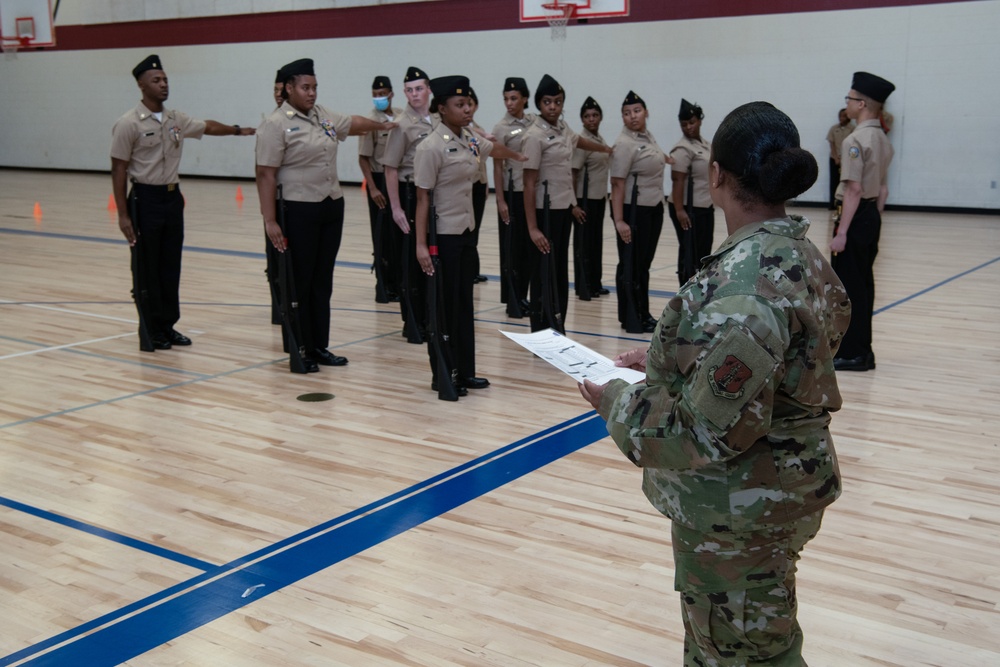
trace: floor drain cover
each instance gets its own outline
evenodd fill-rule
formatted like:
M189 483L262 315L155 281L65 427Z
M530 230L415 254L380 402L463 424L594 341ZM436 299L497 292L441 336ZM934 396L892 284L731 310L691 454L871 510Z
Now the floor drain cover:
M305 402L319 402L331 400L335 397L333 394L327 393L307 393L297 397L297 400Z

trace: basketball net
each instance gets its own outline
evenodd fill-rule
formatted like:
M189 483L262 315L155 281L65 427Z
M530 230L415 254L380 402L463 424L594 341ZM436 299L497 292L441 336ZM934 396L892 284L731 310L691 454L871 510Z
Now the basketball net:
M549 12L546 19L551 28L551 40L556 41L566 40L566 28L569 20L575 15L576 5L573 3L554 2L543 4L542 7Z

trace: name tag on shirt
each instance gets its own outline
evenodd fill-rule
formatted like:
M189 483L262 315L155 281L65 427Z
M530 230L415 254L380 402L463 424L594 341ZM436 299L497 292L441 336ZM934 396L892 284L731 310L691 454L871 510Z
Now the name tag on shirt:
M513 136L520 134L522 131L523 133L523 128L519 128L510 132L510 135Z
M458 149L456 148L445 148L446 152L451 153L457 152Z
M144 137L152 136L156 134L154 131L150 131L143 134Z
M287 128L284 132L289 133L295 132L300 130L300 127L297 126L292 128Z
M427 132L421 134L416 138L421 139L427 137L429 133Z

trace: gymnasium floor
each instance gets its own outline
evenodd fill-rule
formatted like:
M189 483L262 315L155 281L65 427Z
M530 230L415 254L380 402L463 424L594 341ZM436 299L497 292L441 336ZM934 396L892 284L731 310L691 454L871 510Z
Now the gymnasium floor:
M491 196L479 247L488 283L476 286L478 366L493 385L452 404L436 400L423 346L406 344L396 304L375 304L367 216L359 188L347 188L347 223L334 283L331 347L351 364L304 376L289 374L278 327L270 325L261 224L252 182L185 179L187 229L179 329L193 338L192 348L139 353L126 247L108 205L110 178L106 175L0 170L0 641L0 665L316 665L619 666L680 664L682 632L672 578L668 522L650 507L639 490L640 473L618 453L570 380L501 336L498 329L526 332L528 320L508 320L499 299L496 220ZM845 406L833 421L846 492L827 512L823 531L806 549L799 573L800 617L811 667L986 666L1000 664L1000 468L997 409L1000 392L1000 217L888 212L885 217L877 272L876 371L840 377ZM570 299L568 335L609 356L646 340L621 332L613 294L587 303ZM654 314L674 292L676 244L668 224L654 265ZM825 209L796 210L814 220L810 236L824 250L830 230ZM613 288L614 243L606 220L604 283ZM335 395L326 403L296 400L317 391ZM724 222L718 213L715 242L724 239Z

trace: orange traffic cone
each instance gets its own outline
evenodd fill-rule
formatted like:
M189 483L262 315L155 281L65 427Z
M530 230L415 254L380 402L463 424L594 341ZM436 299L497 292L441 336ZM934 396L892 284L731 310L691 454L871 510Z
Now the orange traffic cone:
M236 197L236 201L240 202L244 201L244 197L241 186L237 187Z
M116 212L117 208L116 203L114 199L114 195L110 193L108 201L107 210L111 212Z
M34 203L33 216L36 222L40 222L42 218L42 213L39 201Z

